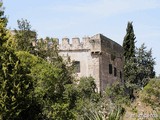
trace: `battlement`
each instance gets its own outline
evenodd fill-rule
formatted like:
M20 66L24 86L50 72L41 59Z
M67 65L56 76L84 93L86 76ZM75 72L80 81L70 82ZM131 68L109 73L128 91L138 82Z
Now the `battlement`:
M81 39L77 37L71 38L73 39L70 39L66 37L62 38L62 40L57 39L59 38L54 38L54 39L58 45L59 50L62 51L82 51L87 50L87 51L89 50L94 53L95 52L102 52L104 48L105 49L106 49L117 52L122 52L122 48L119 44L104 36L100 34L97 34L91 37L84 37ZM42 41L46 43L47 43L47 42L47 40ZM52 42L50 41L48 41L48 42Z
M65 37L63 38L62 39L62 40L57 39L59 38L54 38L53 40L42 40L42 39L37 41L38 44L39 42L51 45L51 44L53 41L54 39L54 42L56 42L60 51L68 51L75 50L73 51L81 50L79 51L84 50L93 50L94 48L98 48L98 47L94 47L97 46L99 46L99 47L99 51L100 50L100 44L95 45L97 44L95 43L100 43L100 39L96 39L92 37L83 37L80 41L80 38L76 37L75 37L71 39ZM34 46L36 46L36 43L33 43ZM99 42L94 42L97 41Z
M82 40L79 39L81 38L75 37L70 40L69 38L62 38L62 39L61 43L58 42L59 51L60 50L81 50L92 49L91 43L89 42L91 42L91 38L90 37L86 37L82 38Z

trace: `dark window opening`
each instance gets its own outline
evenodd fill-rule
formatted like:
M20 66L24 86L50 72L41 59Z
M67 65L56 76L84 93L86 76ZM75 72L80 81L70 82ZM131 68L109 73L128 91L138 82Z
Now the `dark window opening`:
M77 74L78 73L80 72L80 61L75 61L73 62L74 70Z
M114 75L116 78L117 74L117 70L114 66Z
M109 74L112 74L112 64L109 64Z
M120 70L120 79L122 79L122 72Z

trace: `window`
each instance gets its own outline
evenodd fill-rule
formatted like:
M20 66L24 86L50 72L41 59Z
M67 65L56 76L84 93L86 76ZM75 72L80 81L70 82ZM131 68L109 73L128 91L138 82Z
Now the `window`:
M112 64L109 64L109 74L112 74Z
M116 78L117 74L117 70L114 66L114 75Z
M122 79L122 72L120 70L120 79Z
M74 70L77 74L78 73L80 72L80 61L75 61L73 62Z

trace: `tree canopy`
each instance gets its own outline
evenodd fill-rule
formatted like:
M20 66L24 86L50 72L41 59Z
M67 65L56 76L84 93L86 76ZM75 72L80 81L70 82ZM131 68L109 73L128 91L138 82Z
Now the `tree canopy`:
M154 91L154 97L159 94L158 87L154 83L160 84L157 82L150 82L150 78L155 76L154 66L155 62L152 56L152 50L147 51L144 44L139 48L135 50L135 37L132 22L128 22L126 33L123 44L125 61L124 67L125 85L120 82L115 83L107 88L103 95L96 92L96 87L95 80L91 77L74 78L74 68L70 61L66 62L63 59L58 53L57 43L55 39L47 37L38 41L37 42L36 35L37 35L35 31L31 30L31 25L27 20L23 19L17 21L18 25L18 30L14 30L15 34L11 34L10 30L6 28L7 23L7 19L4 14L3 4L0 1L0 120L72 120L77 119L81 120L108 119L119 120L124 113L124 109L121 104L127 101L129 97L126 93L126 86L132 90L137 86L146 88L144 93L148 95L143 99L145 100L151 97L147 94L151 91ZM36 46L31 45L34 40ZM152 86L156 88L156 90L151 90ZM147 101L150 103L153 101Z

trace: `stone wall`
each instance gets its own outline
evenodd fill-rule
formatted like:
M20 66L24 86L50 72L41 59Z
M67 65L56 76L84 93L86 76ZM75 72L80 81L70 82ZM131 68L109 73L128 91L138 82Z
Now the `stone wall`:
M80 71L76 73L77 75L77 77L81 77L85 76L87 77L92 76L95 80L95 84L96 82L98 92L103 91L106 89L106 86L111 84L118 80L121 81L122 81L123 77L123 50L121 46L117 43L106 37L101 34L98 34L91 37L84 37L81 41L80 39L76 37L71 40L67 38L63 38L60 44L58 39L56 39L56 40L58 44L59 54L65 59L69 57L71 61L78 61L76 62L80 63ZM112 67L112 72L110 75L109 66L110 64Z
M123 77L122 75L123 71L123 49L120 45L106 37L102 35L101 36L101 40L102 54L100 58L101 59L100 62L101 70L100 68L101 84L101 90L103 90L107 87L105 86L113 83L115 83L113 82L120 80L118 81L122 81ZM109 73L109 64L112 65L112 74Z
M79 38L72 38L72 45L70 42L68 38L63 38L61 44L59 44L59 54L64 58L71 57L69 58L73 61L79 61L80 63L80 71L81 72L77 73L78 77L82 77L86 76L87 77L92 76L95 80L95 82L97 86L97 90L100 91L100 70L99 65L100 61L99 60L99 56L90 54L93 53L96 51L100 51L101 47L97 38L97 41L93 43L93 41L94 39L89 37L85 37L81 40L83 41L81 43Z
M62 39L62 43L60 44L59 45L60 54L62 57L69 56L71 60L79 61L80 63L80 73L77 73L78 77L89 76L91 76L95 78L96 86L97 84L98 91L102 91L105 90L106 86L113 83L118 80L120 81L122 80L123 66L123 50L121 46L117 43L106 37L100 34L98 34L92 37L84 37L80 43L80 38L72 38L72 45L67 37ZM109 73L109 64L113 65L112 66L112 74Z

